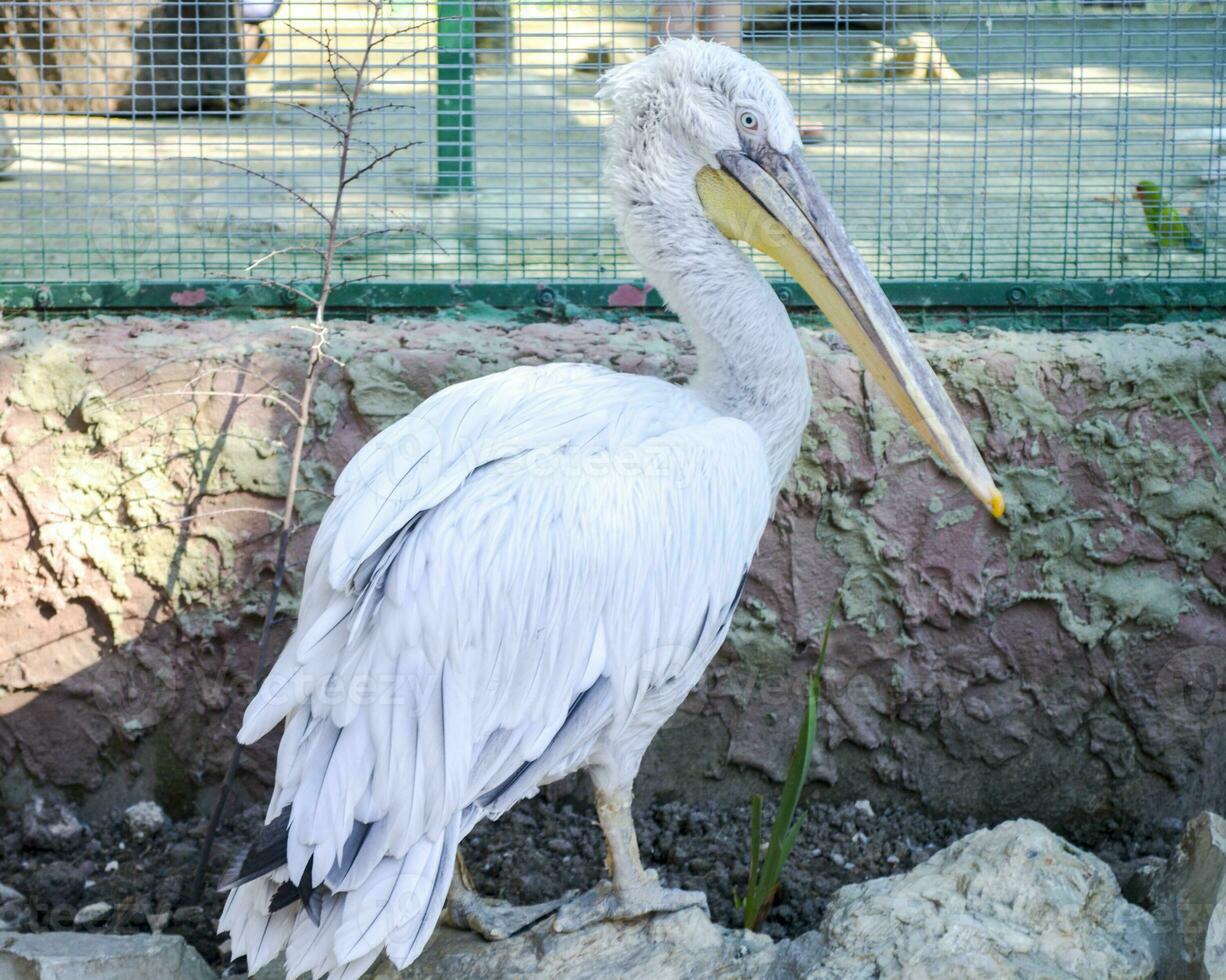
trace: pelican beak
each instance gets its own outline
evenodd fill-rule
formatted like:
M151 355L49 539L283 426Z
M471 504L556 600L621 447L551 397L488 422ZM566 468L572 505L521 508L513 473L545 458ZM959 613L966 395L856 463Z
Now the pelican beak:
M997 519L1003 515L1004 501L970 435L944 389L848 237L844 227L805 164L800 146L785 154L766 146L744 152L728 150L717 154L721 169L703 168L697 176L697 189L705 212L727 238L744 242L775 259L811 296L896 407L945 463Z

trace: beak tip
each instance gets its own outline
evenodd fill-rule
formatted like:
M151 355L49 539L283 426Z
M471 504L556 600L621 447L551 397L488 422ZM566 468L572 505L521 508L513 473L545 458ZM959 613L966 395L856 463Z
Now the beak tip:
M998 489L993 489L988 505L990 512L994 518L998 520L1002 518L1005 511L1005 503L1003 495Z

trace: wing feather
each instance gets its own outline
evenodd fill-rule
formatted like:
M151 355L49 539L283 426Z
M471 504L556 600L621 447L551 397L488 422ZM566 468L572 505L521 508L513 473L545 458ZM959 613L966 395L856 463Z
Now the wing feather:
M249 708L239 738L253 742L285 717L271 817L291 806L286 846L289 879L298 883L307 869L336 896L320 918L336 963L360 962L382 943L400 953L418 949L432 926L455 844L477 818L498 813L602 752L636 768L638 755L699 675L727 629L726 615L769 513L772 491L761 443L747 425L715 414L685 392L659 382L576 365L514 370L447 389L367 444L343 472L310 556L298 629ZM318 966L318 946L299 912L288 938L296 963ZM282 910L271 933L283 939L288 926Z

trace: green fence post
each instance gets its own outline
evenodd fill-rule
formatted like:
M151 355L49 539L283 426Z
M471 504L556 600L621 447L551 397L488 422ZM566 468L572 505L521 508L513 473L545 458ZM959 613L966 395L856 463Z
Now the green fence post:
M437 163L437 184L441 190L468 190L473 188L473 77L475 61L475 26L474 3L469 0L450 2L437 2L438 27L437 106L436 113Z

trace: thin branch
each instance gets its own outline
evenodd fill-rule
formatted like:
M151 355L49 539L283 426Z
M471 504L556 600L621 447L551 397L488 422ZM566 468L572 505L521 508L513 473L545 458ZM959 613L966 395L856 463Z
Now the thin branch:
M271 277L248 276L239 277L237 281L242 281L254 284L259 284L284 290L297 296L313 307L317 301L317 297L296 286L292 281L282 280ZM225 273L214 274L229 281L235 278ZM296 328L300 329L311 329L309 328ZM289 327L294 330L293 325ZM323 250L318 250L321 254Z
M335 84L345 97L347 108L343 121L338 120L340 153L335 193L329 213L305 200L300 194L260 173L238 165L232 165L281 187L307 206L323 221L327 232L326 243L319 252L321 263L319 296L312 296L293 284L265 280L309 301L313 306L312 337L302 389L296 405L293 445L290 455L274 577L267 600L254 677L255 690L259 688L267 672L279 597L285 580L290 535L295 531L293 519L306 437L310 424L312 400L322 366L335 360L325 350L329 335L325 313L334 286L333 271L340 247L357 238L343 239L338 236L346 188L356 179L407 145L384 152L356 171L350 174L350 151L356 141L353 130L360 113L358 103L369 77L371 54L382 42L375 37L381 26L385 0L372 0L365 44L359 64L354 66L339 50L326 30L323 45ZM215 835L241 762L242 746L236 740L208 826L192 886L193 901L198 903ZM340 77L339 61L355 69L350 89ZM393 37L412 28L392 32Z
M277 511L266 508L235 506L197 513L178 518L167 519L153 523L133 526L131 530L138 531L190 522L223 515L239 513L253 513L268 517L273 520L279 522L283 520L283 514Z
M251 280L262 284L283 289L303 299L313 307L318 301L318 297L314 296L290 282L269 278L254 278Z
M142 395L129 396L116 401L119 403L140 401L164 396L179 395L189 395L205 397L233 397L243 401L258 399L274 402L296 417L298 412L298 406L277 395L264 391L249 392L212 389L199 390L194 388L184 390L160 390Z
M344 182L346 185L357 180L363 175L398 153L419 144L419 140L403 144L399 144L379 154L360 168L344 178Z
M400 103L384 103L376 105L363 107L355 110L353 114L355 118L376 112L399 107Z
M201 157L205 161L215 163L235 169L265 181L289 194L313 212L322 220L327 221L326 217L321 209L297 191L267 174L234 162L208 157Z
M374 85L380 82L389 74L406 63L422 54L437 50L434 46L418 49L407 53L391 64L386 66L369 79L369 84Z
M369 49L372 51L376 50L388 42L404 35L420 30L425 27L438 24L438 19L431 19L404 26L393 31L386 32L372 42Z
M371 229L349 236L338 241L337 246L338 250L356 242L369 238L405 232L411 232L417 234L421 234L429 240L433 240L417 226L408 224L397 226L387 226L377 229Z
M357 68L349 60L344 53L334 46L332 34L328 29L324 28L321 35L312 34L297 27L291 23L285 24L292 32L324 49L329 62L338 60L355 72Z
M379 152L379 147L371 141L355 135L350 135L349 139L351 144L356 144L361 146L373 153ZM341 139L332 145L339 148L341 144Z
M318 111L300 103L284 99L272 99L268 100L274 104L287 106L299 110L331 128L339 134L344 134L341 125L333 117L322 111Z
M334 84L343 96L350 110L353 108L354 96L340 75L340 64L344 65L356 74L358 70L340 50L334 45L331 33L325 29L323 33L326 59Z
M344 278L336 281L334 285L334 289L338 289L342 287L356 283L385 277L387 273L370 273L359 276Z
M316 246L302 245L295 245L274 250L258 258L243 269L245 273L250 272L265 262L284 254L300 252L307 252L312 253L318 256L322 256L322 250Z

